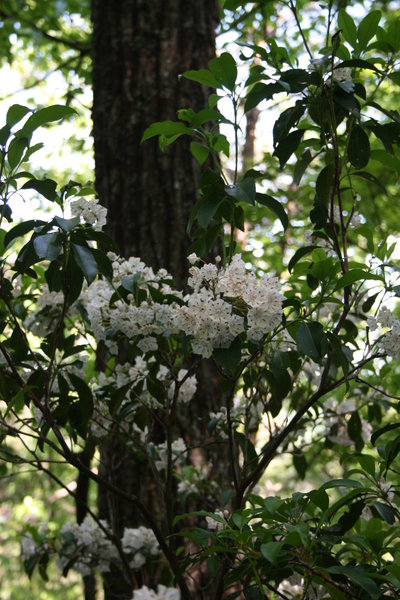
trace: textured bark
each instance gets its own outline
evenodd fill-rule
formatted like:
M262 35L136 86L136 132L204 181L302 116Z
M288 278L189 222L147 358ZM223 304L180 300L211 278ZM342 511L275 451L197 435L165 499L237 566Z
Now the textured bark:
M208 90L179 77L185 70L205 68L215 52L215 30L217 22L217 0L93 0L92 7L94 33L93 42L93 126L96 168L96 186L101 202L108 208L109 232L119 244L122 254L139 256L155 268L164 267L170 270L178 282L182 283L186 267L185 259L188 242L186 231L187 221L198 190L199 167L188 151L188 143L180 141L161 154L155 139L140 145L143 130L153 122L168 119L175 119L178 108L189 107L199 110L207 106Z
M188 141L180 140L161 154L156 140L140 143L144 129L153 122L168 119L176 120L177 109L190 107L197 111L208 106L208 90L179 77L184 70L205 68L215 53L215 32L218 15L218 0L92 0L93 40L93 125L96 185L101 204L108 208L108 232L117 242L124 256L138 256L155 269L163 267L172 273L178 285L184 284L187 268L187 251L190 242L186 233L187 222L198 192L200 168L189 152ZM102 474L117 486L134 493L151 509L161 528L165 531L165 507L148 466L129 451L117 437L110 437L101 450ZM203 377L208 384L200 393L189 423L180 423L180 432L194 445L204 442L204 431L207 424L206 413L220 406L218 380L210 370L210 376ZM99 494L99 516L109 519L116 534L121 535L125 526L147 525L132 504L100 489ZM132 595L132 581L121 572L115 572L105 577L105 600L130 599ZM142 585L140 575L136 574L136 585ZM160 435L160 431L154 431L154 439Z

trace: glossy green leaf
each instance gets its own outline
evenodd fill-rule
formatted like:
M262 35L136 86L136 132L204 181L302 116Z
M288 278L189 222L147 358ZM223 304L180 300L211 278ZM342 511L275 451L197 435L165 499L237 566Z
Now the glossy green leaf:
M36 111L29 117L23 127L15 134L19 137L30 137L33 132L39 127L47 124L76 114L76 110L68 106L54 105Z
M301 322L297 330L296 339L297 348L301 355L310 357L317 362L321 360L326 354L328 350L328 341L321 324L317 322Z
M368 163L370 156L370 145L368 136L361 126L355 125L351 131L348 146L348 158L352 165L359 169L365 167Z
M224 51L221 55L213 59L209 63L209 67L212 74L219 83L229 90L233 92L235 89L237 74L237 70L236 63L232 55Z
M284 546L284 542L268 542L261 545L260 548L261 553L271 564L275 565L281 553Z
M340 9L338 17L338 27L342 30L345 41L349 42L349 43L354 49L357 44L357 29L353 19L344 9Z
M364 17L360 23L358 29L358 33L359 49L364 50L367 46L369 42L374 36L376 34L380 19L381 19L381 12L378 10L373 10Z
M62 218L55 215L54 220L59 227L64 231L66 232L70 232L71 231L78 226L80 222L80 218L79 216L69 219Z
M16 239L22 236L36 228L43 226L47 223L41 220L33 219L35 220L30 220L22 222L17 225L7 232L4 239L4 244L6 248Z
M180 136L186 134L192 135L192 130L183 123L178 121L174 121L166 120L167 121L156 122L152 123L145 131L142 137L141 142L143 142L151 138L156 136L175 137L175 139Z
M316 489L318 490L312 490L312 491L308 493L308 495L311 501L312 502L322 510L326 511L329 507L329 497L325 490L321 489Z
M201 165L203 164L208 157L209 153L209 149L201 144L197 142L191 142L190 145L190 150L192 154L199 163Z
M231 197L238 201L246 202L247 203L253 205L255 204L256 195L255 180L252 178L247 178L237 184L233 185L226 186L225 189L226 194Z
M366 280L372 280L383 281L383 277L358 268L356 269L352 269L343 275L338 282L336 286L336 290L340 290L354 283L360 283Z
M311 253L318 246L307 246L305 247L299 248L295 253L290 260L288 264L288 271L291 272L296 264L305 256Z
M281 169L283 168L291 156L297 149L301 141L304 134L304 130L295 130L281 140L275 149L274 155L278 157L280 164Z
M58 231L53 233L47 233L43 235L39 235L33 239L33 245L36 253L39 258L48 260L52 261L56 259L61 254L62 250L62 245Z
M271 196L267 194L256 193L256 199L258 203L270 209L281 222L284 230L286 230L289 224L288 216L285 210L280 202Z
M21 138L14 138L11 142L9 146L7 156L9 164L11 169L13 169L18 165L21 160L23 154L29 143L29 138L23 137Z
M220 83L212 73L208 70L204 69L198 70L190 70L183 73L184 77L190 80L212 88L216 88L216 89L220 87Z
M88 284L90 285L96 277L98 273L98 268L97 263L90 249L74 243L71 244L74 255L76 262L80 268Z
M229 348L219 348L215 349L213 353L213 357L217 364L223 368L229 370L234 369L240 364L241 358L241 350L242 346L239 338L237 337L231 344Z
M11 127L20 121L24 116L28 114L31 110L25 106L18 104L14 104L8 109L6 117L6 122L9 127Z
M25 183L22 187L22 189L33 189L35 190L47 199L54 202L57 198L56 187L57 189L57 183L50 179L45 179L41 180L35 179L31 179Z

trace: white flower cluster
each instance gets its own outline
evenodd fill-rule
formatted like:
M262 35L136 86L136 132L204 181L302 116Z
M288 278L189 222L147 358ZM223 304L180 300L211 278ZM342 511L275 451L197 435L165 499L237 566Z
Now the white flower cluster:
M178 463L182 463L185 461L185 457L187 450L185 442L182 438L179 438L171 443L171 448L172 460L174 464ZM167 441L154 446L154 448L158 457L155 461L155 465L158 470L162 470L167 468L168 462L168 456Z
M81 524L72 524L68 521L61 530L65 542L60 551L59 557L57 561L57 566L63 571L68 564L73 562L73 568L83 575L89 575L95 570L103 573L110 571L110 562L119 559L115 546L105 533L93 519L88 515ZM100 521L104 528L108 531L108 524L104 521Z
M178 387L178 402L184 404L188 404L193 398L196 392L197 386L197 380L195 375L187 376L189 372L185 369L180 369L177 378L177 382L172 381L169 386L168 391L168 396L171 401L173 399L176 392L176 388Z
M224 525L224 524L220 522L220 521L209 516L205 517L207 525L207 526L210 531L219 531L223 529ZM225 517L225 513L219 510L216 510L214 514L217 517L224 519Z
M24 321L24 327L34 335L40 337L44 337L49 334L58 322L64 301L64 296L62 292L50 292L47 284L43 284L41 288L41 292L37 299L36 309L30 312Z
M101 230L106 225L107 209L100 205L98 199L89 200L82 197L72 201L70 205L70 209L72 217L78 216L86 223L92 226L94 230Z
M380 341L380 345L387 355L396 358L400 358L400 322L387 307L382 307L376 317L370 316L367 320L367 324L370 330L374 331L378 329L378 324L384 328L391 328L391 330L385 334Z
M134 591L132 598L132 600L180 600L181 596L180 591L174 588L167 587L163 585L158 585L157 592L144 586L139 589Z
M204 462L197 468L188 465L182 468L180 472L175 474L179 480L177 488L178 493L184 494L186 497L192 494L199 495L206 495L209 500L210 496L217 495L219 498L219 490L217 482L210 478L210 474L212 467L211 463Z
M138 345L144 352L157 351L157 335L174 335L182 332L191 338L193 352L207 358L211 356L214 349L228 347L236 336L246 331L249 340L258 341L267 333L272 331L281 321L282 303L283 298L277 278L264 277L258 280L255 275L247 270L240 255L235 255L227 268L219 269L214 265L206 264L201 267L191 266L188 284L193 291L183 298L181 293L174 290L164 281L169 275L164 269L155 274L138 259L124 260L110 254L113 261L114 277L113 286L105 280L95 281L87 291L87 311L96 338L106 340L107 327L119 332L130 339L141 335ZM115 289L126 275L133 276L137 287L146 292L146 298L136 305L133 293L128 295L128 302L119 299L110 306L110 301ZM177 301L154 301L149 286L164 294L173 295Z
M235 396L230 414L230 418L235 427L241 424L252 430L257 427L261 420L264 412L264 406L261 400L255 402L247 399L243 394L239 396ZM210 422L212 422L221 439L228 439L227 431L228 429L227 412L226 407L222 406L218 412L210 412Z
M145 564L147 559L150 557L158 556L159 552L160 552L159 545L153 531L141 525L139 528L125 528L123 536L121 541L124 553L130 556L129 564L132 569L140 569Z
M134 363L117 364L113 370L107 373L101 372L97 374L97 380L91 380L95 393L99 396L95 404L91 427L91 433L95 438L100 439L106 435L117 421L111 417L107 402L102 399L105 388L110 387L116 390L128 385L130 386L126 393L126 397L121 401L119 412L124 411L123 421L118 425L126 432L130 431L140 435L142 443L145 438L144 432L139 429L134 422L135 412L138 407L143 406L150 408L161 408L160 400L153 397L148 389L146 380L152 367L154 375L163 385L165 389L165 399L172 401L176 394L177 404L187 404L192 400L197 388L197 380L195 375L189 376L187 369L180 369L176 377L172 375L170 370L164 365L158 365L158 371L154 374L156 359L151 356L147 361L141 356L137 356ZM130 390L141 383L140 393L134 397L130 396ZM128 414L125 410L129 404Z

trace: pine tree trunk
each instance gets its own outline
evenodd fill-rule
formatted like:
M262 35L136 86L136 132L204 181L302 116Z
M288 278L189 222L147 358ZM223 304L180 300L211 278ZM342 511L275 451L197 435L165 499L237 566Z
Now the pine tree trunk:
M198 192L200 168L190 154L187 140L179 141L162 153L154 139L140 144L144 129L153 122L168 119L175 120L178 108L190 107L197 111L208 106L208 90L179 77L185 70L205 68L215 53L215 32L218 16L218 0L92 0L93 40L93 125L96 185L101 203L108 208L108 232L118 243L123 256L138 256L155 269L163 267L172 273L178 285L182 285L186 277L189 240L186 233L187 222ZM165 510L147 464L140 461L118 440L110 438L101 449L102 475L117 486L134 493L151 509L162 529ZM121 535L125 526L148 525L131 504L99 489L99 510L101 518L108 518L116 535ZM200 430L189 435L197 444L208 419L202 418L210 410L217 410L218 383L212 384L213 378L208 377L206 397L199 395L201 403L193 408ZM106 600L131 599L133 585L118 571L104 577ZM142 585L139 575L136 584Z

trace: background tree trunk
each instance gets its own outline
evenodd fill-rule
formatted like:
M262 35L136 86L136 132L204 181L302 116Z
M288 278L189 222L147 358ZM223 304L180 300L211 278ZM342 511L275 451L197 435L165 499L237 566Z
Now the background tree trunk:
M108 208L108 232L117 242L123 256L138 256L155 269L163 267L172 273L178 286L185 281L187 269L186 255L190 241L186 233L187 222L198 193L200 168L189 152L187 140L179 141L162 153L154 139L141 145L140 141L145 128L155 121L175 119L178 108L190 107L197 111L208 106L208 90L179 77L184 70L206 68L210 59L215 55L215 34L218 18L218 0L92 0L93 40L93 123L96 187L101 203ZM103 475L116 485L134 493L151 509L162 528L165 510L147 464L139 461L118 439L110 437L101 450ZM146 524L132 505L99 489L99 516L109 519L116 535L122 535L124 527ZM211 410L217 410L218 383L214 377L208 380L207 394L194 408L196 420L189 436L194 443L199 443L200 430L206 427L208 419L202 418ZM132 598L132 585L118 571L105 576L105 600ZM138 575L137 584L143 584Z
M92 0L93 36L93 122L96 186L101 201L108 209L109 232L119 244L122 254L139 256L154 268L164 267L171 271L178 283L182 283L186 269L186 258L189 241L186 232L187 221L195 200L198 188L199 167L188 151L188 141L178 142L161 154L155 139L140 145L143 132L152 122L175 118L178 108L189 107L199 110L208 106L208 90L179 77L185 70L205 68L215 53L215 32L218 14L218 0Z

